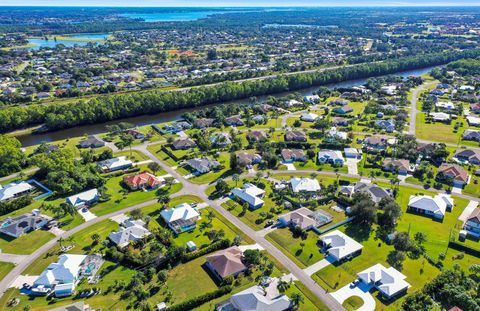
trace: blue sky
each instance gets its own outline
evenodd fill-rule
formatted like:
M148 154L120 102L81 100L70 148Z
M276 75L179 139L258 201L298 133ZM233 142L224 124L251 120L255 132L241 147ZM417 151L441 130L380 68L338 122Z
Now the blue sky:
M480 0L461 0L457 1L447 0L425 0L421 1L409 0L322 0L299 0L297 1L291 0L227 0L218 1L213 0L209 1L205 0L143 0L138 2L129 0L77 0L73 1L57 0L1 0L0 5L15 6L23 5L28 6L123 6L153 6L157 7L170 6L175 6L179 7L186 6L450 6L459 6L480 5Z

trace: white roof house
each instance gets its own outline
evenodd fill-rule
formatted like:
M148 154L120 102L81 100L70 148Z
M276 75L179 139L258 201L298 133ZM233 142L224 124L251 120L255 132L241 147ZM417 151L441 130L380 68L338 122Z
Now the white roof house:
M441 122L450 120L451 116L452 115L442 112L432 112L429 114L433 119L433 120L437 121L441 121Z
M348 158L358 158L361 154L358 149L349 147L344 149L345 156Z
M319 237L325 247L327 247L327 253L338 261L346 258L351 257L361 252L363 246L359 243L342 232L338 230L336 230Z
M305 178L295 178L297 177L290 179L290 182L293 192L296 193L303 191L310 192L316 192L320 190L320 185L317 179Z
M51 263L40 275L34 282L32 287L40 287L51 288L59 284L69 284L74 285L78 280L80 269L83 262L87 256L85 255L67 254L63 254L59 256L59 261L56 263Z
M30 184L24 181L20 181L22 182L16 182L8 184L4 186L0 186L0 201L5 201L16 197L24 193L29 192L34 189L33 188Z
M336 127L332 127L328 132L327 134L333 138L345 140L347 140L348 136L348 133L343 131L338 131Z
M160 213L164 221L168 224L171 229L178 233L190 230L190 229L195 228L195 224L196 220L200 217L200 213L188 203L183 203L178 205L173 208L162 210Z
M249 204L251 208L257 208L261 207L264 203L265 202L261 199L264 197L265 191L250 183L245 183L242 188L236 188L232 190L232 194L236 197Z
M437 102L436 105L436 107L441 108L448 109L450 110L455 108L455 105L451 102Z
M412 195L409 200L408 207L410 210L432 216L438 219L443 219L446 211L453 209L453 200L450 196L443 194L438 194L434 197L424 195L416 196Z
M98 165L102 171L107 171L111 172L112 171L124 169L132 166L133 162L129 160L124 156L114 158L99 162Z
M467 116L466 118L469 125L472 126L480 126L480 119L479 117L471 116Z
M144 227L144 221L139 221L127 220L119 230L120 231L115 231L110 233L109 238L114 244L122 248L128 245L130 241L135 242L147 236L151 235L150 231Z
M300 119L303 121L312 122L316 120L316 119L320 117L316 114L312 113L305 113L301 115Z
M80 207L86 204L88 204L95 201L99 198L99 194L98 190L96 188L77 194L76 194L66 198L66 202L76 207Z
M387 268L380 264L377 264L357 274L360 280L365 283L374 285L382 294L384 296L389 299L393 297L406 291L411 285L405 281L406 278L407 277L393 267Z
M318 161L321 163L329 163L333 165L340 165L340 166L344 164L345 160L343 157L342 152L337 150L320 150L318 153Z
M246 311L281 311L289 309L291 305L290 299L285 295L281 295L274 297L272 297L261 286L256 285L233 295L230 299L230 304L234 307L233 310Z

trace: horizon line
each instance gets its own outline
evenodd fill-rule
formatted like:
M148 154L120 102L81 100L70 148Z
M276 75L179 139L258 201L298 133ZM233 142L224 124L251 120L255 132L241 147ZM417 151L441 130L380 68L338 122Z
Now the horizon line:
M0 5L0 8L13 8L17 7L20 8L24 7L39 8L325 8L332 7L355 8L362 8L366 7L371 8L379 7L417 8L448 7L480 7L480 3L476 4L454 4L450 3L448 4L436 3L428 5L402 4L387 4L381 5L377 4L353 5L341 5L329 4L318 6L320 5L296 5L292 4L286 5L277 5L273 6L269 5L239 5L235 6L211 5L188 5L176 6L172 5L154 6L142 6L134 5L136 6L126 5L66 5L30 5L26 4L4 5Z

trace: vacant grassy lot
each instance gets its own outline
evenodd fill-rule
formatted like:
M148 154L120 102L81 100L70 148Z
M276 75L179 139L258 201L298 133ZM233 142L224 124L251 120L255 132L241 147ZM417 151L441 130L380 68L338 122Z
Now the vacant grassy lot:
M13 263L5 262L0 262L0 280L4 278L15 266Z
M289 257L301 267L305 268L315 263L324 258L324 255L320 251L320 249L317 245L318 235L311 231L308 232L308 237L304 240L300 237L294 237L289 229L286 228L278 229L268 234L265 238L278 247Z
M47 231L41 230L36 230L23 235L17 238L13 238L3 234L0 234L0 248L4 253L21 254L30 254L38 248L50 240L54 238L53 234Z

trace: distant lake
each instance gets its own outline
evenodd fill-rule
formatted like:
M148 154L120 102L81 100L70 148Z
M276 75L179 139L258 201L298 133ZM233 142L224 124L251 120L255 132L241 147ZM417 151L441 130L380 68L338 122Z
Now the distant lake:
M48 48L55 48L58 44L62 44L68 47L72 47L76 45L82 46L86 45L93 40L97 40L100 42L110 35L102 32L102 34L85 34L67 35L63 35L63 37L70 37L78 40L73 41L57 39L56 41L52 39L46 40L43 38L28 38L28 44L33 44L36 46L33 46L26 49L30 50L37 50L43 47ZM82 41L83 38L86 41Z
M122 16L134 19L141 19L147 22L154 22L177 21L191 21L200 19L205 18L213 14L224 13L226 12L210 11L205 11L203 12L192 12L170 13L146 13L142 14L138 13L132 13L120 14Z

